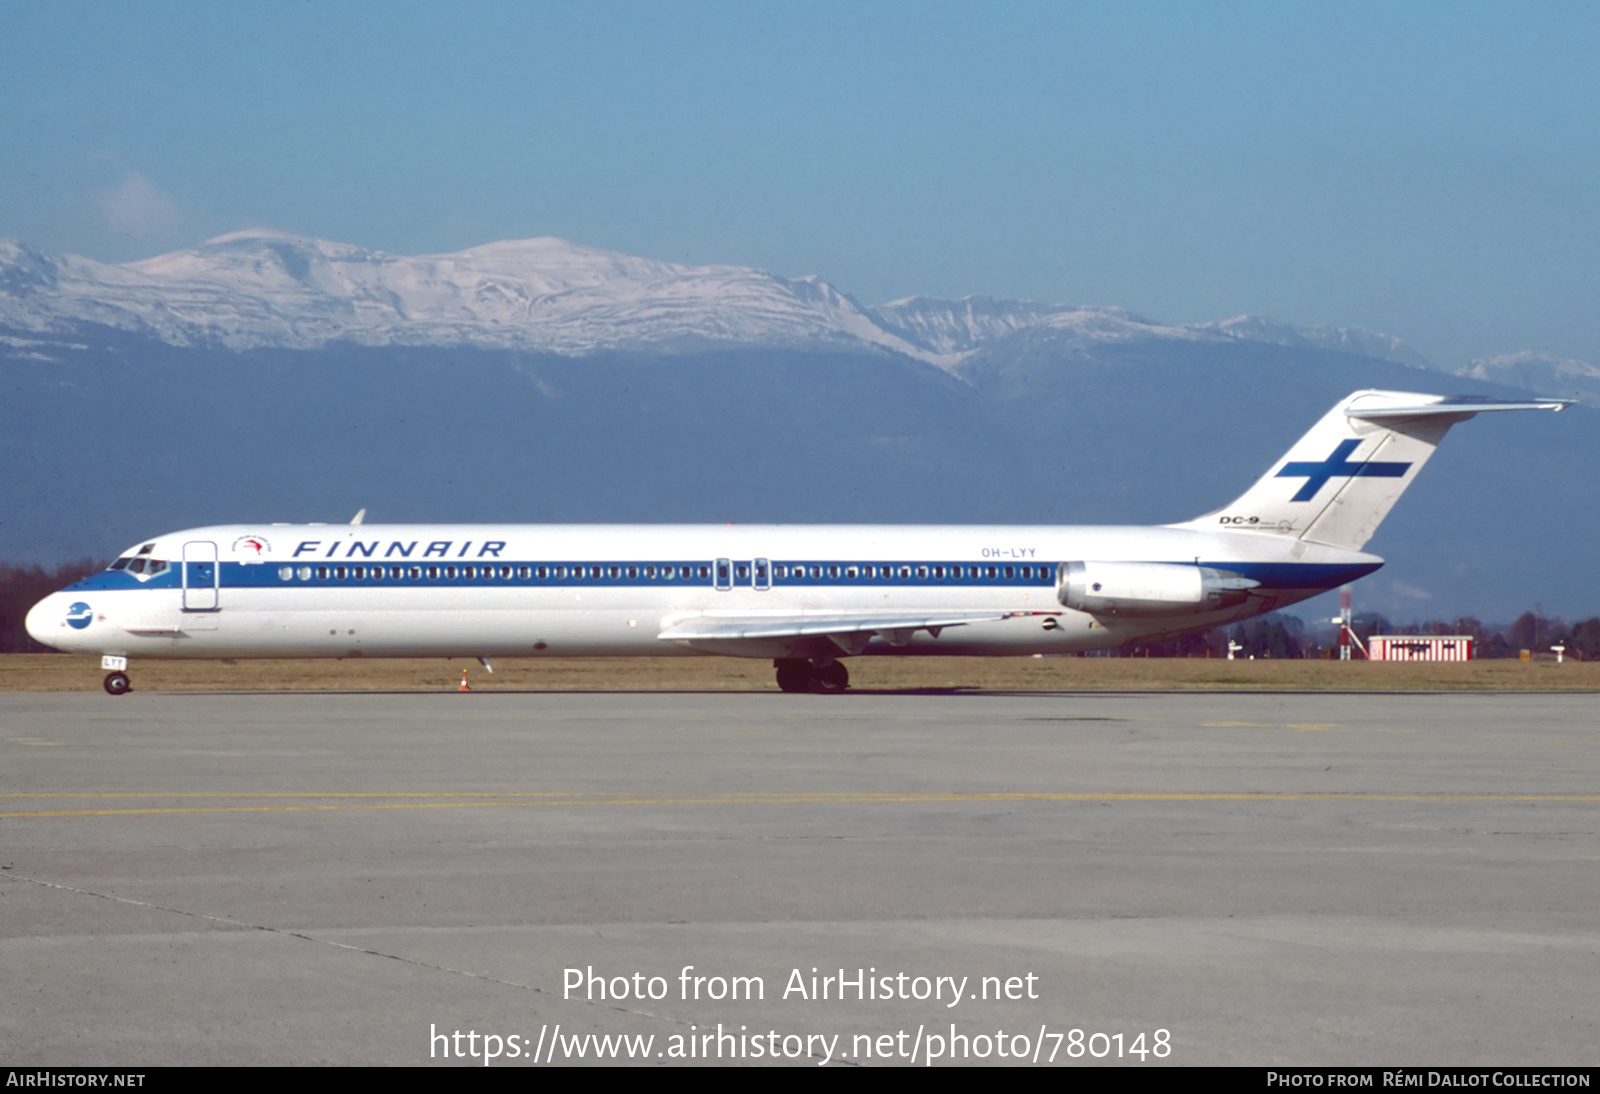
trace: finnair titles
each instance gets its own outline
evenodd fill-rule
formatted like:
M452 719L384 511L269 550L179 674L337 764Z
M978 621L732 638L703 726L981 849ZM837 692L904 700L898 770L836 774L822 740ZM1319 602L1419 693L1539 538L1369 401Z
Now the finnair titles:
M145 658L414 657L575 656L714 655L772 659L781 690L839 692L848 688L847 658L872 655L1023 655L1077 652L1159 640L1235 622L1300 601L1374 572L1383 560L1361 550L1451 426L1483 412L1564 408L1567 400L1511 401L1363 390L1337 404L1241 497L1223 508L1183 523L1151 527L1004 526L362 525L238 525L177 531L136 545L103 571L41 601L27 616L27 630L38 641L65 651L101 654L108 693L129 691L128 661Z

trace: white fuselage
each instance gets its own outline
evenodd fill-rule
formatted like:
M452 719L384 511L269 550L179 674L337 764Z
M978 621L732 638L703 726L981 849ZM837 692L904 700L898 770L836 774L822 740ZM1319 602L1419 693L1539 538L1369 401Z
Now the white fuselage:
M44 600L27 616L29 634L56 649L140 658L655 655L701 653L774 658L861 654L1027 655L1083 651L1200 630L1284 606L1373 571L1382 561L1370 554L1260 533L1157 527L914 526L815 526L243 525L194 529L159 537L130 551L108 569ZM1248 578L1252 588L1224 609L1126 617L1066 608L1058 584L1063 562L1084 561L1209 567ZM953 622L923 629L862 624L859 642L841 647L816 636L706 636L719 621L807 620L831 621L937 618Z

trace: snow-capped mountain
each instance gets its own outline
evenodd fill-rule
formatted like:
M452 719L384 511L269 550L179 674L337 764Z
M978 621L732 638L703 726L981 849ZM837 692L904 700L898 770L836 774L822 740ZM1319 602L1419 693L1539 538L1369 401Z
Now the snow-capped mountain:
M0 244L0 323L22 331L59 332L80 321L147 333L171 344L247 349L256 347L315 348L338 340L369 345L466 345L537 350L572 355L617 348L701 348L715 344L797 346L877 345L906 352L852 301L816 279L788 280L751 269L728 266L687 267L542 239L489 244L453 254L411 257L278 233L251 230L219 237L199 247L125 265L108 265L73 256L55 258L10 240Z
M1163 325L1117 308L1057 305L970 296L956 302L917 296L870 309L816 277L789 278L738 266L687 266L594 249L549 238L494 243L446 255L406 256L269 231L254 230L217 237L196 248L117 266L75 256L51 256L13 240L0 241L0 325L15 333L68 334L87 323L147 335L173 345L240 350L263 347L310 349L338 342L366 345L465 345L581 356L607 350L674 352L751 346L902 354L953 372L976 351L1017 335L1039 331L1084 346L1147 340L1248 341L1320 348L1426 367L1426 362L1400 339L1347 328L1298 328L1255 316L1188 326Z
M1297 327L1264 317L1243 315L1227 320L1197 325L1190 329L1215 332L1243 341L1261 342L1293 347L1308 347L1386 360L1416 368L1430 369L1435 366L1400 338L1361 329L1320 325Z
M1475 359L1467 366L1457 371L1457 375L1576 399L1591 406L1600 406L1600 367L1578 359L1562 358L1525 351L1520 353Z
M870 314L888 331L912 345L922 359L954 372L961 364L978 351L1019 335L1049 333L1057 342L1082 346L1159 339L1190 341L1219 339L1218 333L1201 328L1161 324L1116 307L1049 305L1026 301L1007 301L985 296L969 296L957 301L915 296L870 309Z

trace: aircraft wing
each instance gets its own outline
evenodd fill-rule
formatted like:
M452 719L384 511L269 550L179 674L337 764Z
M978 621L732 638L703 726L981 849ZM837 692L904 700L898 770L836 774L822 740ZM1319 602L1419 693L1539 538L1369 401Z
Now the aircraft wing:
M858 652L872 635L880 635L893 646L905 646L916 630L926 630L935 637L945 628L971 623L1002 620L1019 613L1006 611L953 611L933 614L886 614L859 615L826 613L783 615L702 615L679 621L665 628L658 636L660 640L700 643L774 638L827 637L847 652Z

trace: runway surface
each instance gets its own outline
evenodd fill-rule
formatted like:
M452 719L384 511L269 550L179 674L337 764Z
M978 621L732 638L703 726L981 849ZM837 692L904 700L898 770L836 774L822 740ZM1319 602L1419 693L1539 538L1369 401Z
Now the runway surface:
M11 1065L338 1063L461 1064L525 1067L606 1060L777 1062L1057 1064L1600 1064L1600 873L1600 695L909 694L830 697L769 694L133 694L119 699L87 694L0 694L0 1036Z

